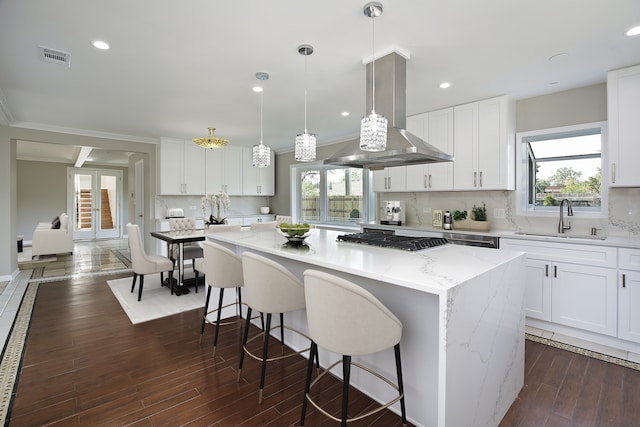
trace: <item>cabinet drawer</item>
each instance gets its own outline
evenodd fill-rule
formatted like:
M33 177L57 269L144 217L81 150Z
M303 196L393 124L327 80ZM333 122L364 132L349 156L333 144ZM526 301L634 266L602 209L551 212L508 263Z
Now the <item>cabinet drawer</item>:
M635 249L619 248L618 251L619 268L622 269L629 270L640 271L640 249Z
M500 238L500 248L526 252L528 259L535 259L550 260L561 262L611 268L617 268L617 249L613 247L583 245L577 244L533 241L518 239Z

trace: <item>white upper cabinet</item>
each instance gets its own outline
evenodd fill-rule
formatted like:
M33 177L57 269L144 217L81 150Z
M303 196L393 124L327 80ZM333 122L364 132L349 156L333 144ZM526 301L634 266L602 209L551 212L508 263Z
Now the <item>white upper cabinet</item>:
M204 149L196 145L190 141L179 140L167 138L161 138L159 157L159 162L160 166L158 170L159 194L170 195L201 195L205 194L204 175L205 166L204 155Z
M513 190L515 186L515 110L513 101L504 96L454 107L454 164L454 190Z
M448 154L453 154L454 144L454 108L447 108L440 110L421 114L407 118L407 130L433 146ZM436 191L453 190L453 162L412 165L406 166L406 191Z
M222 148L206 150L206 193L216 193L220 191L226 192L230 195L242 195L242 169L243 149L239 147L227 146Z
M609 72L607 79L608 118L609 130L609 138L608 142L610 165L610 187L640 186L640 174L637 169L637 161L640 157L640 122L639 118L640 106L640 65L632 67Z
M374 192L401 192L406 191L406 166L395 166L373 171L373 188Z
M242 179L243 189L243 194L246 195L273 196L275 193L275 159L274 152L271 150L271 166L262 168L253 166L252 157L252 147L244 147L243 152Z

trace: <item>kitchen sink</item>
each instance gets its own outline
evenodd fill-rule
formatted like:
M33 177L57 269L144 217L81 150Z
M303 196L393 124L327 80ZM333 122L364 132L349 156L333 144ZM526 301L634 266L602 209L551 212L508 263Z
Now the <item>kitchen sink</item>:
M579 235L573 235L561 233L553 233L531 232L517 232L513 234L519 235L541 237L546 237L559 238L571 240L581 239L582 240L605 240L607 236Z

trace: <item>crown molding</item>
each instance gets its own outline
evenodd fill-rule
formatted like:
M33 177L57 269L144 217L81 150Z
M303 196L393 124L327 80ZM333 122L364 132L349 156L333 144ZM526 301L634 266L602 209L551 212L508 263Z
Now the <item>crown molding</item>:
M152 144L156 145L160 142L158 138L151 138L103 132L90 130L72 128L29 122L15 122L10 124L11 127L45 131L68 134L82 136L125 141Z

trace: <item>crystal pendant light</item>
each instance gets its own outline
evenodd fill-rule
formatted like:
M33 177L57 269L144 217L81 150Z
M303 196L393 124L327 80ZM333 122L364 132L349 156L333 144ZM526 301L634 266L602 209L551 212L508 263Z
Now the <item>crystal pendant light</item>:
M308 162L316 160L316 138L315 134L308 134L307 129L307 56L313 54L313 47L309 45L300 45L297 50L300 54L305 56L305 81L304 104L304 116L305 120L304 125L304 133L297 135L295 139L295 161Z
M253 166L262 168L263 167L269 167L271 164L271 148L263 144L263 91L261 88L260 92L261 96L260 119L260 143L253 146L252 155L252 160ZM268 79L270 76L266 73L260 72L256 74L256 78L263 81Z
M381 15L383 10L381 3L376 2L372 2L365 5L364 10L364 14L372 19L372 79L372 109L370 114L362 118L361 122L360 141L360 148L365 151L376 152L385 150L387 142L387 119L383 116L375 113L375 31L374 24L375 18Z

